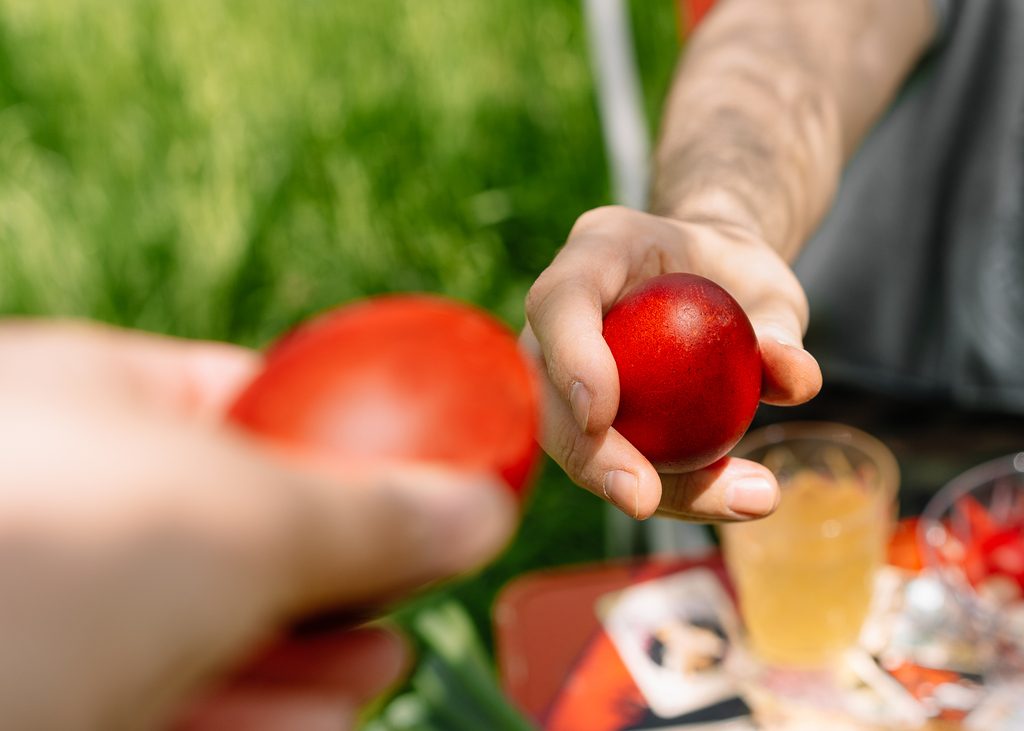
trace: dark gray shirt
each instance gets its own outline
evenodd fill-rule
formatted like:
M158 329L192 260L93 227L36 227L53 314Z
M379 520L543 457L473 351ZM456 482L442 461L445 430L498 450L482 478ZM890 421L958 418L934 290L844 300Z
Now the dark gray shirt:
M796 264L796 272L806 289L813 310L807 345L821 362L826 378L899 394L948 399L964 406L1024 413L1024 0L935 0L942 27L934 47L905 86L894 105L866 139L845 172L835 206Z

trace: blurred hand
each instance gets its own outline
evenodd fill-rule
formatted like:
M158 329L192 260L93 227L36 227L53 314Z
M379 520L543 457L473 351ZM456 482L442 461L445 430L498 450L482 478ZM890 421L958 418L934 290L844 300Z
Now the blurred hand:
M738 226L717 222L677 221L616 206L589 211L578 219L565 246L533 285L526 302L528 323L522 342L540 357L547 375L542 445L576 483L607 500L631 517L643 519L656 513L692 520L742 520L769 514L778 503L778 486L770 471L754 463L729 457L697 473L658 475L650 462L611 427L618 408L619 386L616 365L602 335L603 316L622 295L647 278L670 272L692 272L706 277L726 288L746 311L757 334L763 361L762 401L790 406L810 400L821 387L821 374L815 359L801 347L808 316L806 297L790 268L768 244Z
M285 634L283 628L297 619L327 609L379 606L437 579L474 568L495 554L511 536L516 510L508 491L485 478L411 465L349 474L314 474L283 461L219 421L225 403L259 364L254 353L226 346L178 341L96 327L17 322L0 324L0 542L0 714L11 728L152 728L177 719L176 729L349 729L356 707L397 680L408 660L404 643L389 631L372 628L307 636Z

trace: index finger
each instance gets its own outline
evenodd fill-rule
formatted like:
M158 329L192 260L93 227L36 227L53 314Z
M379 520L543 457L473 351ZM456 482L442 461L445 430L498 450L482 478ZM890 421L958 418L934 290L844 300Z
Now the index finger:
M191 416L221 418L228 404L259 369L262 358L254 351L226 343L180 339L174 337L100 327L99 331L109 347L108 354L125 373L141 396L150 403L168 408Z
M118 397L134 406L153 407L188 416L219 419L227 403L254 374L261 363L260 355L250 350L225 343L188 340L130 330L84 321L53 321L21 319L4 321L0 330L0 342L16 356L15 365L30 372L33 380L51 389L57 384L91 384L88 394L100 393L107 404L116 403ZM83 378L68 378L68 367ZM9 364L12 359L5 354L4 363Z
M586 278L584 273L576 272L571 279L561 279L527 301L527 333L536 338L547 375L560 397L569 404L578 427L585 433L599 433L610 427L618 408L619 392L618 372L613 356L603 336L603 311L598 283Z
M595 211L582 216L571 233L565 246L531 288L526 300L528 327L538 342L549 379L561 397L570 405L577 424L583 433L598 434L610 428L618 407L619 389L617 368L613 357L602 335L604 314L621 295L631 276L631 249L622 219L636 212L602 213Z

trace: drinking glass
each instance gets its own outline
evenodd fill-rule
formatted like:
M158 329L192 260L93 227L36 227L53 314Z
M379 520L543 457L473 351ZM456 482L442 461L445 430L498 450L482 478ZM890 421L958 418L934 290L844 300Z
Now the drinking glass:
M771 665L815 668L826 664L856 642L871 602L874 575L883 562L895 515L894 508L899 479L898 465L892 453L878 440L854 428L839 423L779 423L748 434L732 455L761 462L776 475L782 491L782 501L774 514L762 520L722 525L720 531L726 563L736 588L750 648L758 659Z

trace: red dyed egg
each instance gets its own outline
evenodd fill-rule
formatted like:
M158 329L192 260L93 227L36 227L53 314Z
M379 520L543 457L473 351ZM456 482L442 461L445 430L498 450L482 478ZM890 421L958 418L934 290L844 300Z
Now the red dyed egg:
M342 466L360 461L410 460L436 462L463 469L487 471L502 477L517 494L526 488L538 455L539 398L536 378L511 332L482 310L434 296L404 295L372 299L332 311L286 335L270 351L263 371L245 388L228 413L230 419L250 431L319 459L332 460Z
M710 280L694 274L670 273L646 281L613 306L604 319L604 336L616 361L620 384L620 404L613 426L662 472L685 472L708 466L727 454L745 433L760 401L762 363L755 333L744 311L728 292Z

